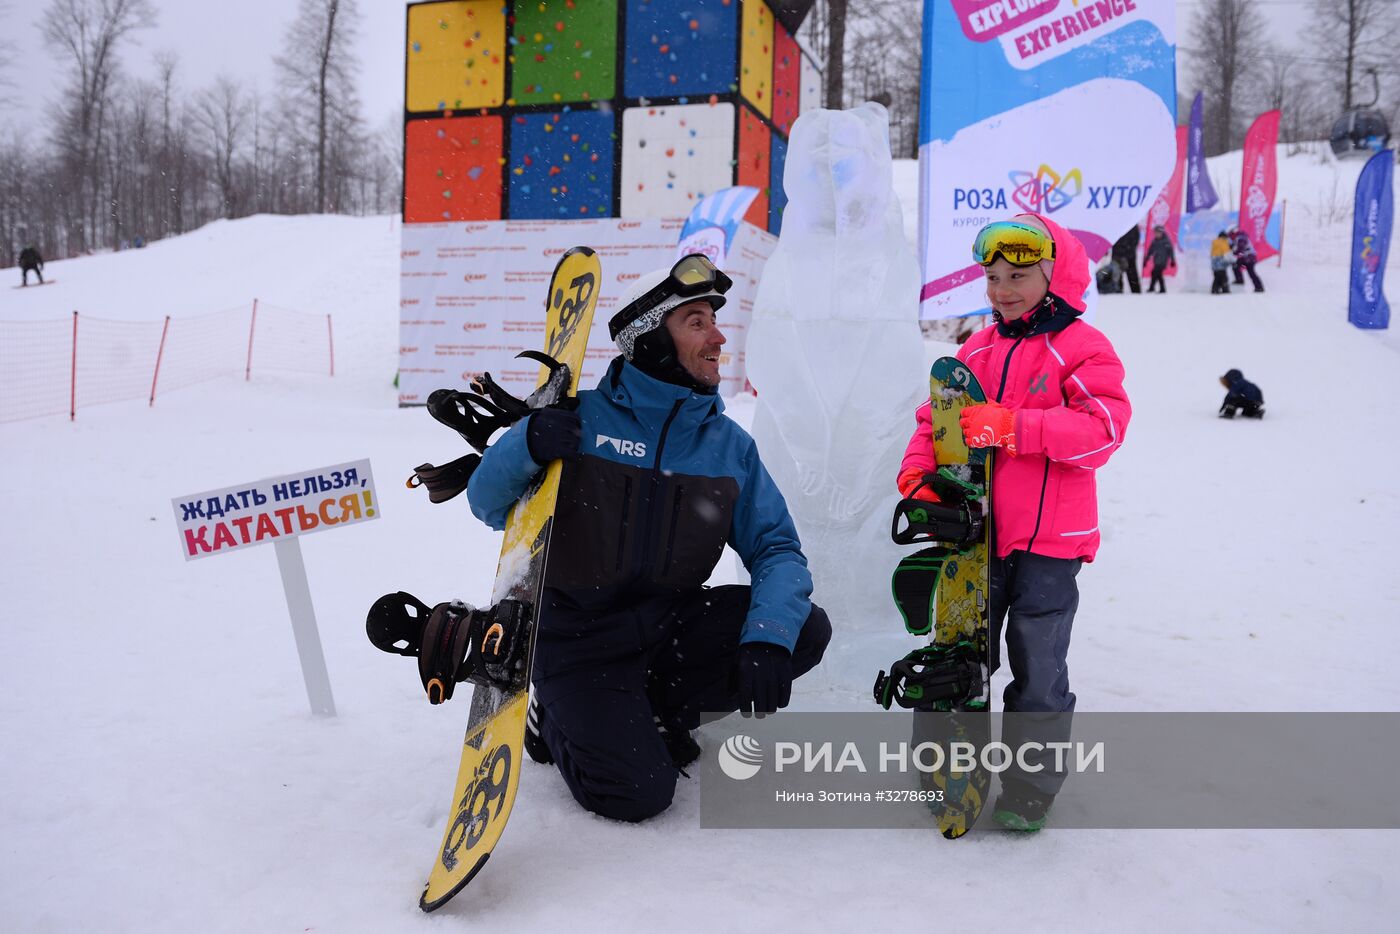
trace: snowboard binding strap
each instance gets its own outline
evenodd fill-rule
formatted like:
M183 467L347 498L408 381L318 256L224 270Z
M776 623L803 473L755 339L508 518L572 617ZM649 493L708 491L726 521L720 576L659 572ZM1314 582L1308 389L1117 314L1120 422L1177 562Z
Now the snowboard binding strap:
M520 417L479 394L449 389L437 389L430 394L426 403L429 414L443 424L453 429L477 451L484 453L491 437L496 431L510 426Z
M426 485L429 491L430 502L438 503L450 500L465 490L472 474L480 462L480 455L472 453L440 466L424 463L415 468L413 475L406 481L406 486L411 489Z
M477 451L484 454L493 435L501 429L509 427L535 409L553 403L567 394L570 374L569 368L548 355L537 351L522 351L517 357L535 360L550 370L546 382L523 401L504 389L486 372L471 381L471 392L449 389L437 389L428 396L426 407L433 418L453 429Z
M888 674L882 670L877 677L874 687L874 700L887 710L894 702L905 708L931 710L953 710L967 707L979 701L984 701L986 674L977 646L967 640L948 646L932 645L917 649L892 664Z
M479 609L457 601L440 603L431 609L411 594L400 592L381 597L372 607L365 622L369 641L384 652L418 658L419 675L430 703L437 705L451 699L456 684L465 681L508 689L519 686L528 650L529 605L515 600L503 600L491 608Z
M896 507L891 526L891 537L896 544L905 545L938 542L961 550L979 542L982 537L984 522L979 508L969 503L932 502L905 498Z

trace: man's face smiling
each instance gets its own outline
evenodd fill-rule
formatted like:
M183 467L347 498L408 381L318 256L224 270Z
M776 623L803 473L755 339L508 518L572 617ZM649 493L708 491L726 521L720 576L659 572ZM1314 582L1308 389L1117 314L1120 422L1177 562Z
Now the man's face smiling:
M678 361L692 378L705 386L718 386L720 382L720 349L727 341L717 325L715 313L708 301L696 300L677 307L665 318L665 325L676 347Z

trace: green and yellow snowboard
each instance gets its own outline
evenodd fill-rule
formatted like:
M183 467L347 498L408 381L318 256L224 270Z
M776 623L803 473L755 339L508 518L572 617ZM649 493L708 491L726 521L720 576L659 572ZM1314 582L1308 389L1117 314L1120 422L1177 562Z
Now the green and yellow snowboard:
M881 672L875 684L875 700L887 709L894 703L915 710L914 743L935 742L948 753L944 767L926 775L926 790L938 790L941 799L930 803L941 832L950 839L964 835L978 819L990 790L990 774L978 765L965 769L955 767L954 749L975 749L977 762L989 738L990 612L990 455L987 449L968 449L959 421L964 407L986 402L985 394L969 368L954 357L935 360L930 373L930 402L936 473L926 478L926 485L939 495L939 503L905 498L897 508L891 535L898 544L931 544L901 560L892 577L893 597L910 633L931 636L928 644L893 664L889 673Z

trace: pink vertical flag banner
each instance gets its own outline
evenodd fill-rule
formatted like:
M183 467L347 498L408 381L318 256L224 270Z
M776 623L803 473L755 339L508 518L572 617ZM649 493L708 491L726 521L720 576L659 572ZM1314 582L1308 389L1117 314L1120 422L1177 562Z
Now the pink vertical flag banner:
M1239 221L1240 230L1247 234L1261 262L1279 252L1265 237L1274 204L1277 185L1277 139L1281 113L1278 109L1259 114L1245 136Z
M1144 274L1150 275L1147 251L1153 239L1155 226L1163 226L1176 252L1180 250L1179 232L1186 162L1188 150L1188 127L1178 126L1176 130L1176 161L1172 174L1150 209L1146 221L1146 230L1142 240ZM1173 266L1165 270L1165 275L1175 276L1177 267Z

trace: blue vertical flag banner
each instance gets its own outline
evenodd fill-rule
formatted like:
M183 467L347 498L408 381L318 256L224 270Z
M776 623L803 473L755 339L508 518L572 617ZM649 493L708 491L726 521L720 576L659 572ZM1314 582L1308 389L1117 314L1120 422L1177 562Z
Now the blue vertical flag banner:
M1077 6L1053 0L925 0L920 133L920 241L922 261L921 317L938 318L986 312L981 270L971 259L971 244L978 228L1021 211L1049 215L1080 237L1093 261L1107 254L1113 241L1142 218L1172 174L1176 160L1175 0L1086 0Z
M1356 326L1365 329L1388 329L1390 310L1383 291L1383 281L1394 214L1393 182L1395 153L1387 148L1370 158L1359 176L1355 200L1348 320Z
M1188 136L1186 210L1188 214L1213 207L1219 199L1210 179L1205 161L1203 139L1203 92L1198 92L1194 99L1191 109Z

